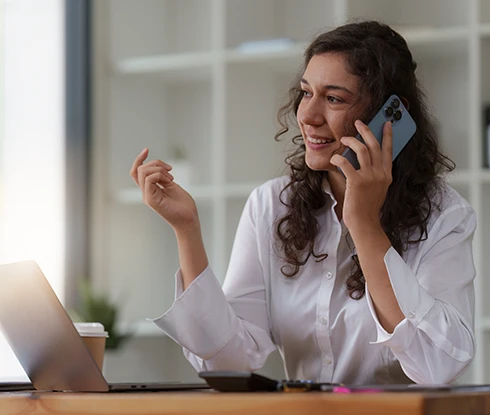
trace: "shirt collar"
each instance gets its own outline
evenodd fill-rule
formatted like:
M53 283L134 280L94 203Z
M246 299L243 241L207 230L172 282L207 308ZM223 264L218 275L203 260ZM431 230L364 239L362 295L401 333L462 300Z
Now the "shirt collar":
M337 201L332 191L330 184L328 180L328 174L323 178L322 185L323 191L329 196L334 203L334 207L337 203Z

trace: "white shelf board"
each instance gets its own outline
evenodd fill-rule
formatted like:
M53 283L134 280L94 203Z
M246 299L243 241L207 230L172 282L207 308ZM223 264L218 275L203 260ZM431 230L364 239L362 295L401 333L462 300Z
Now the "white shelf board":
M465 27L420 27L400 30L400 34L405 38L414 56L415 60L438 59L445 56L456 56L462 53L467 53L469 33L469 30Z
M479 32L482 37L490 37L490 23L482 23L479 28Z
M481 182L486 183L490 183L490 169L486 168L488 169L481 169L479 174Z
M217 186L207 185L188 186L186 189L195 200L210 200L216 194L220 194L227 198L247 198L253 190L263 184L263 182L244 182L240 183L226 184L223 189ZM142 204L141 193L138 188L124 189L116 193L114 198L117 202L125 204ZM447 175L447 180L449 184L458 185L466 185L470 184L474 176L472 172L468 170L457 170ZM481 182L486 183L490 183L490 169L483 169L477 174Z
M196 52L192 53L184 53L154 56L136 57L124 59L113 63L112 68L113 73L117 75L136 75L155 76L170 81L178 81L211 79L212 75L212 66L216 56L211 52Z
M207 185L187 186L185 188L195 200L211 200L215 194L221 194L227 197L248 197L253 190L262 184L262 182L243 182L245 183L226 184L222 190L217 186ZM128 188L115 193L114 197L115 201L124 204L141 204L142 202L141 192L139 188Z
M447 179L448 183L451 184L459 185L464 184L469 184L471 180L471 172L467 170L457 170L448 174Z
M282 49L261 50L256 52L247 51L246 53L239 50L230 49L225 52L225 61L229 63L254 63L267 62L277 60L286 60L291 58L296 59L301 58L307 44L303 43L296 43L289 47Z
M483 168L478 171L474 173L468 170L457 170L447 175L447 179L450 184L471 184L475 179L482 183L490 183L490 168Z
M139 188L134 188L136 189L125 189L115 193L114 198L117 202L124 204L131 204L142 203L142 199L141 192Z
M118 328L121 332L125 333L129 333L135 337L167 337L166 333L156 326L153 322L145 320L141 320L136 322L130 323L126 322L122 322L118 324Z
M482 317L477 324L477 327L484 331L489 331L490 329L490 317Z
M242 67L247 66L253 68L253 70L261 68L267 71L271 71L277 74L282 74L286 75L292 80L294 75L301 69L303 62L303 55L306 45L297 43L286 49L278 50L250 52L242 52L238 50L227 50L224 55L226 64L232 72L234 67Z
M444 27L424 27L420 27L400 28L399 32L405 39L408 43L413 45L422 44L442 42L448 42L456 40L465 39L469 33L468 28L464 26Z
M212 64L214 56L212 52L196 52L194 53L183 53L164 55L151 56L128 58L115 62L113 66L114 72L121 74L130 74L167 71L172 70L178 70L208 66Z
M114 194L114 198L117 202L125 204L138 204L143 203L140 189L136 187L137 188L132 188L124 189L119 191ZM213 186L207 185L200 186L188 186L184 188L190 193L194 199L199 200L208 200L212 198L215 190Z
M416 59L437 58L443 56L449 56L465 52L469 32L467 27L412 27L408 28L400 27L399 32L406 40ZM230 49L225 52L225 61L230 64L260 64L265 66L278 67L282 62L287 61L301 63L303 58L303 54L307 46L307 43L295 43L290 47L283 49L252 52L243 52L234 49Z

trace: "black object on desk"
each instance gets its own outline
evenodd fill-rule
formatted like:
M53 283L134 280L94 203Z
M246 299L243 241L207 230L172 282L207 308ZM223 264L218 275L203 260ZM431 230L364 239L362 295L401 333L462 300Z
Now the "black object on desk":
M367 393L396 392L411 393L416 392L420 393L449 392L457 393L460 392L466 393L471 392L490 392L490 385L486 384L455 385L451 384L389 384L357 385L347 385L336 383L331 383L315 382L307 380L275 380L252 372L242 371L206 371L198 373L200 377L206 380L207 384L214 389L223 392L303 392L316 391L338 393Z
M0 382L0 392L11 392L18 391L35 390L31 382Z
M242 371L205 371L198 374L213 388L219 391L226 392L276 392L321 391L331 391L336 386L340 386L340 384L324 383L318 383L306 380L275 380L252 372Z

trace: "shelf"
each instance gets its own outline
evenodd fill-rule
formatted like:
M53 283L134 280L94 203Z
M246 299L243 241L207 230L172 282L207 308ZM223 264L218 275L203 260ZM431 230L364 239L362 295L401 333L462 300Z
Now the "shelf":
M485 317L481 319L480 319L479 323L476 324L477 328L480 328L480 330L487 331L489 331L490 329L490 317Z
M180 78L185 79L191 76L202 78L209 77L213 64L219 56L213 52L191 52L187 53L178 53L163 55L135 57L122 59L113 63L112 70L115 74L124 75L162 74L169 73L180 74ZM421 28L401 28L400 33L407 41L410 47L415 49L420 55L423 51L425 56L433 56L433 53L437 52L436 56L454 53L461 50L461 45L457 41L466 40L469 31L464 27L434 28L419 27ZM273 66L283 61L292 60L301 62L307 43L299 42L285 48L245 52L237 49L227 49L224 53L225 62L234 64L245 63L265 63ZM490 24L480 26L480 34L490 36ZM426 48L433 43L434 49ZM446 48L441 48L441 44L446 44ZM204 75L201 70L205 70Z
M228 184L223 187L223 196L229 198L239 198L248 197L253 190L263 184L259 182L242 182L244 183ZM212 198L214 194L221 194L219 187L210 185L205 185L201 186L191 186L186 189L195 200L208 200ZM134 189L124 189L117 193L114 198L117 202L125 204L138 204L142 203L140 190L136 188ZM471 183L472 179L472 173L467 170L458 170L447 175L447 180L450 185L467 185ZM490 183L490 169L482 169L477 175L482 183Z
M463 39L468 36L468 29L463 26L459 27L416 27L406 28L400 27L399 33L404 37L408 44L417 45L425 44L429 43L446 42Z
M449 174L447 177L448 182L451 184L469 184L475 179L475 175L479 182L484 183L490 183L490 168L488 169L480 169L478 172L474 173L468 170L458 170Z
M184 80L191 79L206 79L210 78L212 65L215 58L214 54L210 52L198 52L194 53L181 53L165 55L136 57L119 60L112 64L112 73L120 75L135 75L156 74L167 77L170 79Z
M118 324L118 329L123 333L130 333L134 337L167 337L166 333L156 326L153 322L146 320L143 320L131 323L123 322Z
M106 55L118 60L124 58L140 55L149 56L180 52L192 52L209 51L212 46L212 0L152 0L144 1L122 0L112 0L110 1L101 1L102 5L98 7L97 12L101 14L101 22L107 35L106 46L111 53Z
M399 32L406 40L409 46L419 58L436 57L458 54L465 51L466 42L469 32L466 27L448 27L444 28L426 27L417 27L405 28L401 27ZM273 66L275 62L291 59L298 59L302 61L303 54L308 44L300 41L285 49L251 52L243 52L233 49L226 50L225 59L229 63L268 63ZM486 30L490 36L490 24L482 26L483 34Z
M253 190L263 183L257 182L246 182L244 183L230 184L226 185L220 189L220 187L211 185L193 186L186 187L187 190L195 200L211 200L215 194L221 194L221 190L222 188L222 194L226 197L235 198L248 197ZM114 195L114 201L124 204L142 204L141 193L140 188L123 189Z
M479 32L482 37L490 37L490 23L484 23L486 24L481 24L479 28Z
M331 27L335 25L337 4L339 0L224 0L224 27L223 40L226 48L233 48L244 43L273 39L287 38L296 41L308 41L318 29L325 27Z
M121 190L116 193L114 198L117 202L125 204L138 204L142 203L141 192L139 188ZM186 190L192 195L194 199L199 200L208 200L212 198L215 191L213 187L209 185L205 185L201 186L192 186L186 187Z
M460 185L469 184L471 180L471 173L467 170L458 170L448 174L447 179L448 183L451 185Z
M486 183L490 183L490 169L481 169L479 175L481 182Z
M254 52L243 52L239 50L231 49L227 50L225 54L225 60L229 63L237 63L244 62L242 63L266 62L278 60L291 59L291 58L296 59L301 58L304 51L307 46L307 43L295 43L289 47L282 49L261 50Z
M467 41L469 33L467 27L452 27L442 28L422 27L416 28L412 28L400 29L399 33L405 38L416 60L425 59L439 59L444 56L452 56L467 52Z

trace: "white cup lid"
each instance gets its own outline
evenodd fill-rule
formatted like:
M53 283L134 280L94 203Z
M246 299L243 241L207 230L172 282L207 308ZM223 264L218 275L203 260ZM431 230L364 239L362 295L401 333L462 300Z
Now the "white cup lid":
M104 326L100 323L96 322L75 322L74 325L80 335L80 336L101 337L109 337L108 332L104 330Z

